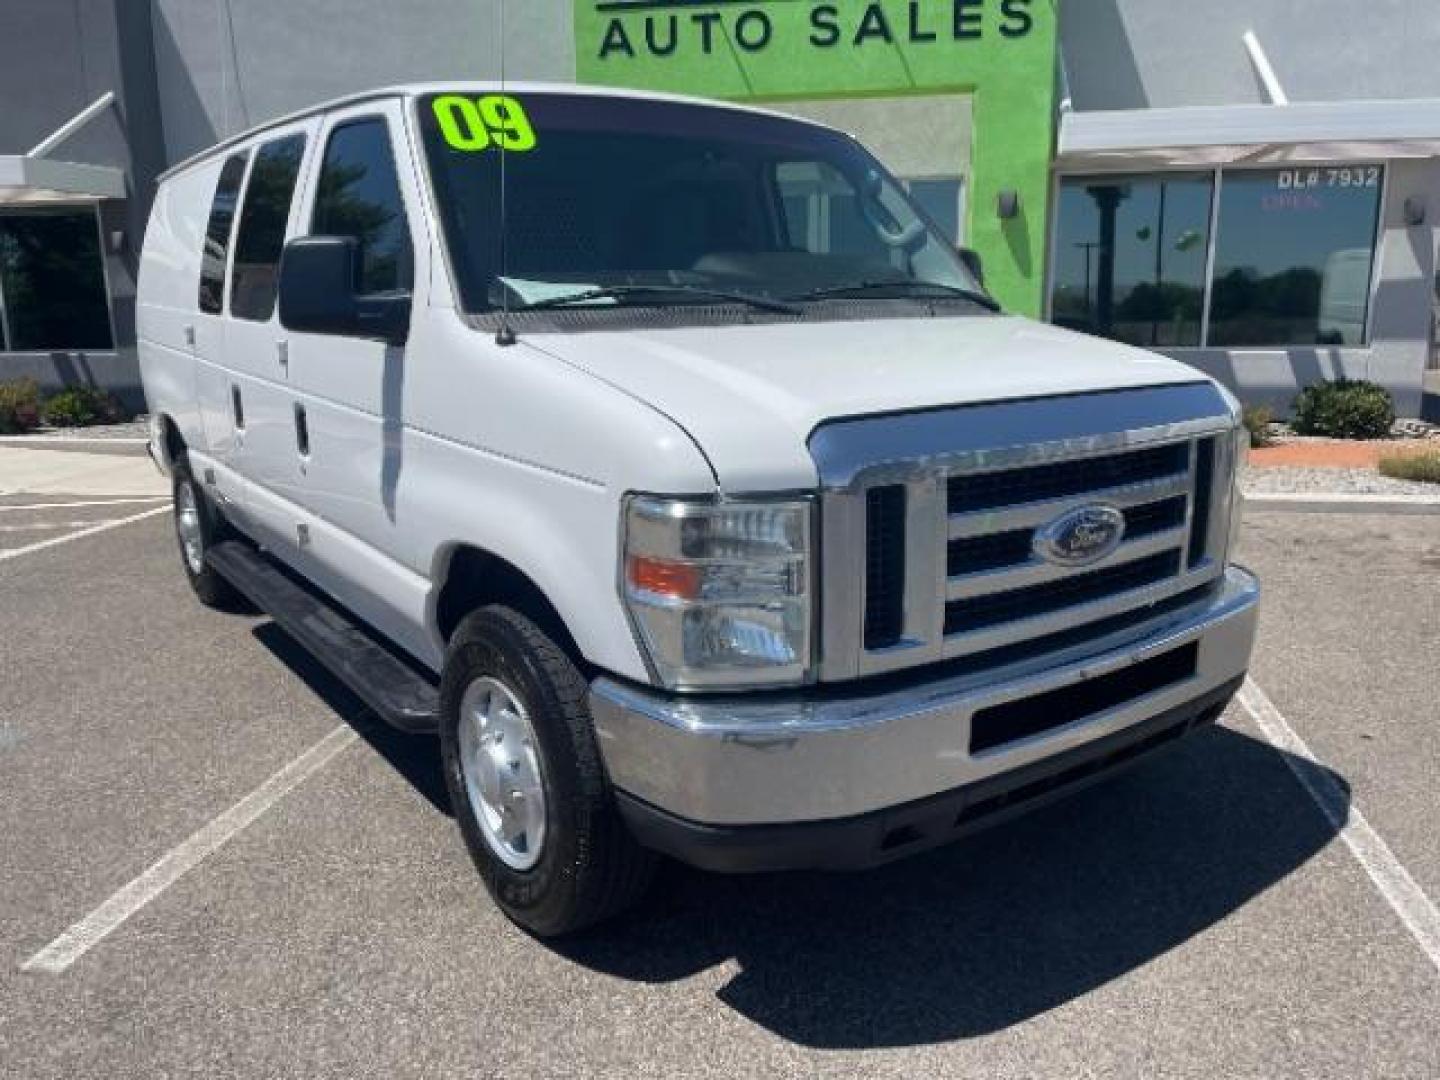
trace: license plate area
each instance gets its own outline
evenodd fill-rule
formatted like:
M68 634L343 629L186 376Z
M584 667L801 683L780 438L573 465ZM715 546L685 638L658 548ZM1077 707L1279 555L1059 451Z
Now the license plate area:
M1126 705L1144 696L1167 689L1195 676L1198 666L1199 642L1185 645L1124 668L1077 683L981 709L972 716L969 751L972 756L996 750L1022 740L1051 732Z

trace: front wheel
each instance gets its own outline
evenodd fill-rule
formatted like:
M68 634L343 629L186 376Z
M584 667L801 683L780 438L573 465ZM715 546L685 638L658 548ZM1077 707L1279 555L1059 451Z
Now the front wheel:
M185 465L177 464L174 470L173 495L176 534L186 578L196 596L206 606L228 611L243 610L244 602L239 593L206 562L206 554L212 545L224 538L224 525Z
M497 904L515 922L538 936L555 936L581 929L616 913L639 898L650 881L656 857L636 844L621 821L602 765L588 708L588 683L568 655L529 618L507 607L485 607L466 617L454 634L442 676L440 732L444 773L456 819L472 859Z

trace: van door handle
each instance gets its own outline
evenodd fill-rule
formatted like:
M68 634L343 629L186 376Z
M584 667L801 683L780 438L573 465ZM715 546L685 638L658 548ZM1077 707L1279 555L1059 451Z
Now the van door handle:
M187 347L193 348L196 343L196 334L194 324L187 324L183 326L182 334L184 342Z
M277 361L281 369L288 375L289 368L288 347L288 342L282 340L276 343L276 351Z
M232 417L237 442L243 441L245 426L245 418L241 390L237 384L231 384L231 393Z
M298 402L294 404L294 416L297 450L302 458L310 458L310 441L308 427L308 421L305 406Z

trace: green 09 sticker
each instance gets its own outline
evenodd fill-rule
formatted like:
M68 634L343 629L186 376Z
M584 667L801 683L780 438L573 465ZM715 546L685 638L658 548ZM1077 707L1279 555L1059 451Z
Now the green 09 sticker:
M432 108L442 135L449 146L460 151L481 151L494 146L507 151L522 152L532 150L537 144L536 135L522 105L512 97L500 94L489 94L474 98L454 94L438 95L432 102Z

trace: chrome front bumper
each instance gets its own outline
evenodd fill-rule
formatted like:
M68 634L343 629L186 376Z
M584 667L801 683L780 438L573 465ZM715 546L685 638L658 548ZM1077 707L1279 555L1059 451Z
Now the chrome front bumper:
M591 686L591 706L606 767L625 804L641 806L675 820L722 828L826 822L855 818L1037 769L1048 759L1081 753L1088 744L1117 739L1159 717L1184 713L1187 706L1232 687L1247 669L1254 641L1259 588L1253 575L1232 565L1208 601L1161 624L1144 637L1081 659L1022 674L975 673L924 679L846 694L843 687L823 687L788 696L752 695L716 699L673 696L600 677ZM989 707L1067 688L1144 662L1194 642L1197 651L1192 676L1052 730L971 754L971 717Z

